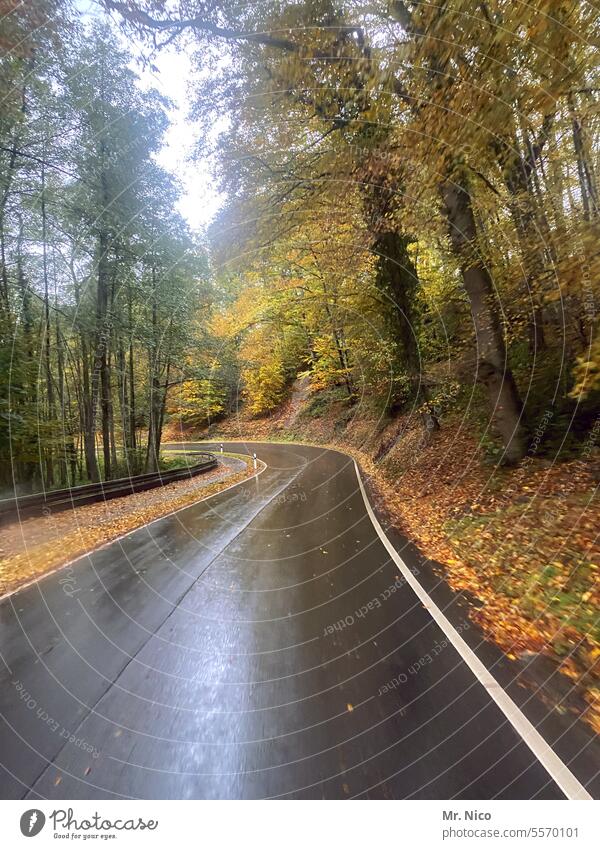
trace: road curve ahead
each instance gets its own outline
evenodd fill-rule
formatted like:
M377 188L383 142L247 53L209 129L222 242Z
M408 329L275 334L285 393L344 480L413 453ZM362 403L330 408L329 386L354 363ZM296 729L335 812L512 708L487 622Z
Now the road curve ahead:
M255 450L268 466L257 477L140 529L0 602L0 645L4 663L0 685L0 795L4 798L471 798L564 798L564 794L492 699L399 572L369 518L351 458L339 453L306 446L264 444L236 450Z

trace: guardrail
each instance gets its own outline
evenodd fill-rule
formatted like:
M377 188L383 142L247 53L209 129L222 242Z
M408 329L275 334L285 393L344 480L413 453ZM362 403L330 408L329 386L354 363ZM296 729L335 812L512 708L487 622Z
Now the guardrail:
M17 516L26 518L49 511L58 511L135 493L165 485L177 481L194 477L217 466L218 462L217 457L209 452L197 452L187 451L187 455L199 456L205 458L192 466L187 466L162 472L156 472L47 492L21 496L0 500L0 521L5 522Z

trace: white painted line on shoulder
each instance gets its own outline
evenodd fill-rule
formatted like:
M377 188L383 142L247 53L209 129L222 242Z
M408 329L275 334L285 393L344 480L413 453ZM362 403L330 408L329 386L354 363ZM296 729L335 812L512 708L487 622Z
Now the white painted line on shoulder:
M593 798L520 709L460 635L448 619L431 598L400 556L386 535L373 510L364 486L357 463L353 461L361 493L370 519L383 544L405 579L462 658L519 735L569 800L592 800Z

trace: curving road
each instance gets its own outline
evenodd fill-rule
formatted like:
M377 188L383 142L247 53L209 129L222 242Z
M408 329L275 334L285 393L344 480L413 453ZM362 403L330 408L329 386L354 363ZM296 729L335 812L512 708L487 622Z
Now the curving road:
M256 451L267 467L258 475L214 497L144 527L0 602L0 646L3 662L0 686L0 796L4 798L471 798L565 798L563 791L493 697L495 685L483 686L432 616L435 606L417 597L377 532L360 491L353 460L342 454L303 445L231 445L232 450ZM531 693L513 685L510 665L469 626L462 600L449 592L401 538L389 536L431 596L565 762L569 761L574 796L580 781L597 794L598 747L587 732L566 716L552 715Z

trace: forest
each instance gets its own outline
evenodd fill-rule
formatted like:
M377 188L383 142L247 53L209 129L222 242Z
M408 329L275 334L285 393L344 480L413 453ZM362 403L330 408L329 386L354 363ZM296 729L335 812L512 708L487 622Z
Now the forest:
M309 375L310 391L386 416L409 408L429 436L443 426L444 412L461 402L479 412L481 437L499 462L515 464L525 456L540 418L545 417L544 439L556 453L585 445L597 411L600 377L596 298L598 291L598 81L593 7L575 1L524 6L503 2L433 6L420 3L205 3L105 2L108 18L83 25L68 3L7 3L3 27L0 201L3 486L42 489L157 469L163 425L171 418L200 428L243 406L251 415L266 416L281 404L298 375ZM211 70L200 90L190 90L190 111L226 202L203 239L195 238L176 209L178 182L155 162L168 119L159 93L139 87L125 44L134 36L145 44L145 61L177 38L186 42L198 67Z
M3 105L0 134L1 367L2 405L0 445L3 488L24 493L156 470L168 391L181 377L183 360L195 338L195 321L208 299L206 252L193 238L175 207L178 189L174 178L154 162L168 121L158 92L141 90L129 65L130 59L104 21L83 27L64 5L12 3L13 11L4 17L3 50L0 79Z
M541 418L553 418L544 437L554 451L587 438L598 408L598 340L594 335L598 286L598 76L593 7L578 3L540 3L526 7L509 3L471 3L303 4L217 4L220 30L205 20L169 18L152 4L107 3L137 29L171 38L189 33L202 45L203 63L217 38L219 52L229 45L230 61L221 64L193 106L208 132L224 111L228 118L215 143L216 166L228 201L210 230L215 274L234 283L234 301L221 318L236 340L243 392L251 412L264 415L278 406L298 373L309 372L311 389L347 395L347 404L375 405L381 415L410 408L428 433L438 430L445 410L466 394L486 404L482 434L501 463L522 461ZM209 17L211 4L191 4L201 17Z

